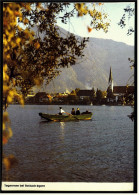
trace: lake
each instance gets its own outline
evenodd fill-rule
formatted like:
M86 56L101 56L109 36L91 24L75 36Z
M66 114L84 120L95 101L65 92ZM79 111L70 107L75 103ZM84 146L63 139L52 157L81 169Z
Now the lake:
M134 123L127 116L132 112L132 108L127 106L71 106L63 105L62 107L66 112L71 112L72 107L76 108L79 107L81 112L88 110L93 112L92 120L86 121L54 122L47 122L41 119L38 113L41 112L52 113L54 114L59 112L59 106L55 105L25 105L23 109L20 105L11 105L8 109L10 116L13 133L13 137L9 141L3 148L5 155L12 154L16 157L19 163L8 172L8 181L49 182L133 182L134 176ZM6 174L4 168L2 170L3 181L6 181Z

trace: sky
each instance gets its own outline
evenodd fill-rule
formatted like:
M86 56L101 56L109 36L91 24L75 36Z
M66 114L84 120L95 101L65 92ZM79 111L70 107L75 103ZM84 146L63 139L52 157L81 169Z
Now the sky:
M124 13L124 8L126 8L129 4L133 9L135 5L134 2L119 2L115 3L104 3L103 5L99 6L100 11L103 11L107 13L108 14L108 18L110 21L110 25L107 33L106 34L103 30L97 31L93 29L90 33L88 32L87 27L90 23L89 22L89 17L84 16L84 17L75 17L69 20L71 22L66 25L58 21L58 25L65 29L66 30L70 31L70 32L78 35L84 37L90 37L107 39L111 39L118 42L123 42L129 45L135 46L134 45L134 33L132 33L132 35L127 36L127 31L130 26L134 27L134 15L129 21L127 16L126 25L127 23L126 28L124 28L122 29L118 24Z

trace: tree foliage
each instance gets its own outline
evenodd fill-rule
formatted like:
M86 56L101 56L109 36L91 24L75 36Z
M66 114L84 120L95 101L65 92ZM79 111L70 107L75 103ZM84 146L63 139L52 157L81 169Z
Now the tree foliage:
M135 8L133 8L129 5L130 6L127 6L124 10L125 13L123 15L119 23L117 24L122 28L124 28L127 24L131 18L133 19L134 14L135 16ZM127 83L127 88L130 82L132 86L133 85L134 85L134 72L128 80ZM129 102L132 101L133 109L134 109L134 96L130 96L130 95L127 97L126 98L127 103L129 100ZM128 35L132 35L134 32L134 27L132 24L132 26L128 28L127 36ZM137 67L135 67L135 63L134 59L128 58L129 62L131 63L130 68L133 69ZM134 112L132 112L130 117L132 121L134 120L134 116L135 116L134 110L132 111ZM135 23L135 18L134 21ZM128 22L127 21L128 18Z
M6 111L8 104L16 100L23 105L25 96L26 96L31 88L36 85L41 85L45 78L46 84L47 84L60 73L60 69L67 66L74 65L79 57L83 57L83 51L89 38L78 39L74 34L67 33L66 35L62 33L57 25L57 20L60 19L65 25L69 21L71 17L89 15L91 19L89 26L89 28L98 30L102 29L107 33L109 23L105 22L107 15L97 10L97 6L101 6L101 4L72 3L73 10L70 10L71 3L40 3L8 2L3 4L3 104L4 108L3 121L3 144L7 143L9 138L13 135L10 126L10 120ZM36 31L32 30L36 27Z
M101 90L97 89L96 94L97 101L100 102L102 100L103 96L103 92Z
M125 9L124 7L124 13L121 19L120 18L120 22L118 24L121 28L125 28L123 27L127 26L128 22L132 17L133 19L133 17L135 14L135 9L133 8L129 5L129 7L128 5ZM127 35L132 35L130 34L134 33L134 27L132 26L131 25L128 29Z
M96 91L95 90L93 86L91 94L92 99L94 99L96 95Z
M26 96L29 91L34 85L39 85L43 82L44 78L47 84L55 77L59 74L61 67L69 66L75 64L78 57L83 57L83 50L89 38L84 38L80 39L75 37L75 35L69 33L65 36L62 35L62 33L57 25L57 19L60 18L63 23L67 23L70 18L75 16L75 12L80 16L84 15L89 14L91 18L91 24L96 30L103 29L106 33L108 28L109 23L103 23L104 18L106 18L106 13L103 17L100 11L99 13L95 8L95 3L92 10L84 3L75 3L72 11L66 12L66 14L64 10L69 7L70 3L46 3L42 4L38 3L5 3L3 8L4 12L3 28L4 30L3 34L4 50L4 75L6 74L8 85L12 84L12 88L16 89L14 92L18 90L22 95ZM14 96L5 100L5 105L12 102ZM37 37L32 30L35 26L38 34ZM4 90L6 90L6 86L4 86Z

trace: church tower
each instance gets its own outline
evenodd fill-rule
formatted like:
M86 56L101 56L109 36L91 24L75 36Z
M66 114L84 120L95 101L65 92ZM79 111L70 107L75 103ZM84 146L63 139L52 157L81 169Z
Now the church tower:
M112 91L113 93L113 84L112 71L110 66L110 71L108 83L109 87Z

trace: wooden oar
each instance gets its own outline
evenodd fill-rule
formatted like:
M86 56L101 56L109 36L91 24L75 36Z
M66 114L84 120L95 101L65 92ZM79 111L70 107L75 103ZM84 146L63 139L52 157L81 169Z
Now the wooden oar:
M67 115L71 116L76 119L79 120L76 116L71 114L67 112L64 113L69 114Z
M71 115L78 120L79 120L75 115Z

